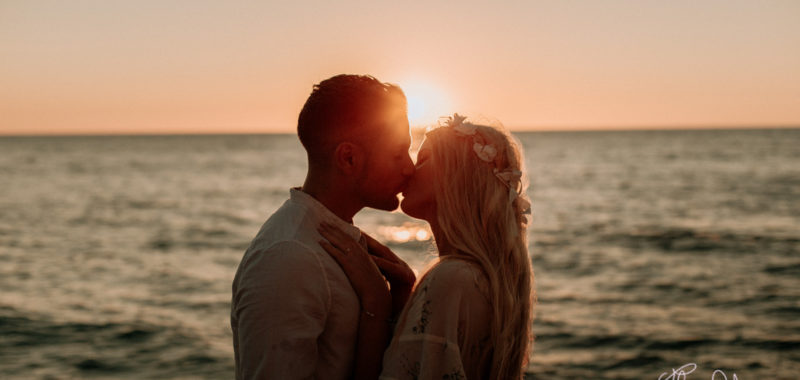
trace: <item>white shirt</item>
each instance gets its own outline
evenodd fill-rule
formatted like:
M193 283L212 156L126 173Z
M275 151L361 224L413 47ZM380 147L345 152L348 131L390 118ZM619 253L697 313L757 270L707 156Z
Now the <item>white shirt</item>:
M291 189L289 199L265 222L242 258L232 285L231 322L237 379L306 379L310 378L341 379L349 378L353 368L360 307L358 298L348 279L337 263L317 242L323 239L316 229L324 221L340 228L356 240L363 242L359 228L342 220L309 195L297 189Z

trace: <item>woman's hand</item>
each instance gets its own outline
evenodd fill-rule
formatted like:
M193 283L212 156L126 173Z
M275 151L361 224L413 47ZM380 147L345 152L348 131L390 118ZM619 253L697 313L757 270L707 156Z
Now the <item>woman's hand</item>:
M327 240L318 242L337 262L344 271L360 300L363 308L370 316L376 316L384 319L390 317L392 310L392 296L387 288L386 281L381 274L378 266L373 260L371 255L356 241L340 229L323 222L317 231Z
M363 234L367 242L369 253L373 260L380 270L386 277L390 284L392 300L392 315L397 316L403 308L409 297L415 283L416 277L412 269L392 251L367 234Z
M392 312L392 296L389 292L386 282L371 255L357 242L341 230L324 222L318 229L320 233L327 241L318 242L338 263L344 271L357 294L361 303L362 310L359 319L358 334L353 372L351 378L356 379L377 379L381 371L383 354L389 342L391 331L389 320Z

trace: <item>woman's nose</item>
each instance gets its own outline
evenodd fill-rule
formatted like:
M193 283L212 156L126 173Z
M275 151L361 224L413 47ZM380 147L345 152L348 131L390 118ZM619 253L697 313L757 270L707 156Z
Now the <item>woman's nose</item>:
M403 169L402 174L407 177L411 177L415 172L415 168L414 164L411 159L410 156L407 156L405 162Z

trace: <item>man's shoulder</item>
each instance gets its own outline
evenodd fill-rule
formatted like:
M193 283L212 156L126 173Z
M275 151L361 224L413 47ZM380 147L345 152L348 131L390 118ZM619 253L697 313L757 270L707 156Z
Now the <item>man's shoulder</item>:
M313 222L314 216L307 207L301 203L289 199L268 218L260 228L248 247L247 252L256 251L263 251L275 247L279 248L292 244L287 242L294 242L309 249L314 246L316 242L313 238L316 233L315 229L317 224Z
M317 230L319 219L305 204L289 199L267 219L245 252L234 277L234 290L253 285L260 285L274 281L302 279L303 283L309 286L329 287L331 282L350 284L346 278L337 264L319 245L320 236Z
M311 264L315 261L314 250L310 245L310 241L307 237L308 233L307 210L289 199L265 221L245 252L240 265L239 271L247 270L253 267L271 268L275 267Z
M255 270L262 273L265 271L274 271L279 272L288 269L301 269L312 270L320 265L316 252L306 244L298 240L275 240L256 246L252 245L245 253L240 266L240 271L245 272L251 272Z
M241 261L233 280L234 296L240 292L255 289L278 289L289 283L295 284L294 288L298 288L298 279L302 279L302 289L317 289L323 293L329 287L325 284L327 280L319 257L310 247L296 240L280 240L262 249L247 251Z
M259 245L263 248L283 240L295 240L307 217L307 209L289 199L279 208L263 223L254 239L251 243L251 249L255 245Z

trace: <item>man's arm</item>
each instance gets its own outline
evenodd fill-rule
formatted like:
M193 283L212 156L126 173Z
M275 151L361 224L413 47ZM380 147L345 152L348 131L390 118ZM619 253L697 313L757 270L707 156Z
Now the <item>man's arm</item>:
M281 242L250 257L242 269L237 290L233 301L235 305L234 313L238 319L239 367L238 371L242 379L303 379L313 377L318 360L317 339L323 331L330 303L330 295L321 265L316 256L304 246L296 242Z

